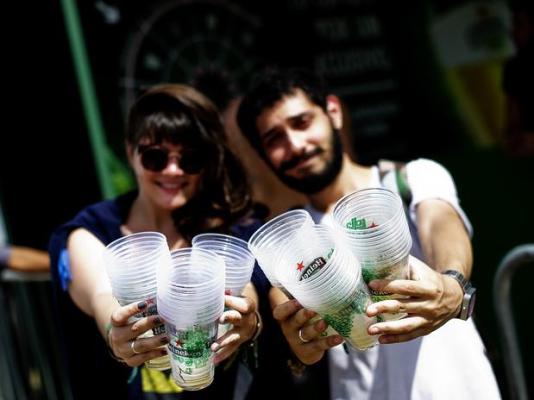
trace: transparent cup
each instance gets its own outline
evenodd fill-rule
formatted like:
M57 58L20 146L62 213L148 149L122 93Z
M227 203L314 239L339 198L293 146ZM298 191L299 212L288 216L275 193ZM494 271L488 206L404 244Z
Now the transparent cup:
M261 226L250 238L248 242L248 246L251 252L255 257L260 267L273 286L280 287L274 275L274 267L278 261L277 253L284 242L304 225L313 225L314 223L310 215L306 210L299 209L289 211L279 215Z
M200 390L210 385L213 381L215 372L215 368L213 360L214 354L211 350L211 345L217 337L218 324L216 320L213 323L179 328L172 324L166 323L166 329L168 333L169 341L168 348L171 358L172 377L179 386L185 390L192 391Z
M377 320L365 316L365 308L371 302L367 288L362 278L361 270L357 260L343 243L336 238L335 229L319 224L310 227L306 227L285 244L280 258L282 262L277 265L275 271L276 277L285 288L305 307L314 311L329 324L329 334L338 333L344 337L349 344L361 350L371 347L377 343L376 338L367 333L367 327ZM347 330L346 326L348 319L359 322ZM344 329L339 331L336 327Z
M365 282L369 283L372 279L408 279L409 275L408 257L412 246L412 240L402 201L396 193L383 188L372 188L353 192L343 197L335 204L333 212L333 219L337 230L344 238L351 251L361 262ZM400 298L401 296L370 290L374 302L392 298ZM387 320L399 319L407 315L403 313L397 314L383 314L381 317Z
M172 375L177 384L184 389L190 391L199 390L206 387L213 381L214 375L213 353L210 348L212 343L216 340L218 331L218 321L223 312L224 306L225 266L223 258L212 251L200 248L186 248L171 252L171 262L167 270L161 270L158 276L158 302L159 312L165 321L169 343L167 347L171 358Z
M103 252L103 258L112 289L112 293L122 307L135 302L145 301L148 305L146 309L130 318L128 323L132 323L142 318L157 314L157 286L156 275L159 268L170 262L170 254L165 236L158 232L141 232L122 237L108 244ZM170 368L170 360L168 356L162 356L144 362L147 368L157 370L165 370ZM150 337L164 333L164 326L158 326L144 333L139 337Z

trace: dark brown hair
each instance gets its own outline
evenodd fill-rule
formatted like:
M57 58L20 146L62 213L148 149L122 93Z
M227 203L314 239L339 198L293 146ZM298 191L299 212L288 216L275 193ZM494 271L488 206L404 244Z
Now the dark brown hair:
M246 176L240 163L229 149L225 132L218 109L210 100L192 87L176 84L163 84L151 88L142 95L131 108L126 129L126 141L136 150L141 141L153 144L160 144L166 141L195 150L205 161L199 191L183 206L173 211L173 217L177 230L189 240L196 234L208 231L215 232L228 232L230 226L247 213L251 206L251 196Z
M327 93L326 82L322 76L316 74L311 70L300 68L281 68L269 66L255 74L248 90L244 95L238 109L237 116L238 125L241 131L258 153L265 159L265 154L260 138L256 123L258 118L262 112L271 107L286 96L293 95L298 89L302 90L312 103L317 105L326 112L326 103Z

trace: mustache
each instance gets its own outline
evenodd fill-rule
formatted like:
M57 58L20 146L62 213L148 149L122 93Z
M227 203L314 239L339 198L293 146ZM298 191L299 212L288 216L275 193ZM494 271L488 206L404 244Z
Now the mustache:
M312 150L307 152L304 152L282 163L279 169L282 173L293 168L298 165L298 164L324 152L324 150L319 145Z

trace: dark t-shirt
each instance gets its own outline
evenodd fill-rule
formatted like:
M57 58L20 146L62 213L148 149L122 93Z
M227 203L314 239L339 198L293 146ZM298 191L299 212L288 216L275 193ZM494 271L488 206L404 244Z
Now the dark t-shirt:
M76 228L82 227L90 231L105 245L122 236L120 228L125 222L137 192L130 192L115 199L96 203L84 209L73 219L56 230L51 238L49 246L57 318L61 333L60 342L64 353L74 399L112 398L117 399L206 399L210 398L225 399L233 398L238 368L243 368L238 361L223 364L217 367L214 382L207 388L198 392L164 393L168 390L169 372L150 371L144 368L133 369L118 362L110 356L105 342L98 330L92 317L85 315L72 301L67 291L70 278L70 272L66 247L68 235ZM274 327L266 296L271 285L256 263L253 271L252 280L260 298L260 309L266 326ZM233 226L230 232L235 236L247 240L262 222L256 219L248 219L247 221ZM265 357L265 349L271 347L272 336L261 334L259 341L260 354L259 363L268 364L274 368L281 363L270 353ZM282 356L288 350L281 348L278 354ZM276 371L272 371L276 380Z

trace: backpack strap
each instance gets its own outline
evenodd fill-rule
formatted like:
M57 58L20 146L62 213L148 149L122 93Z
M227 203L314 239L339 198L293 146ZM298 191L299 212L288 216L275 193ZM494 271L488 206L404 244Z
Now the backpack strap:
M407 180L406 163L402 162L398 162L382 159L378 161L379 176L381 183L385 175L391 171L394 171L396 183L399 191L399 194L406 208L408 208L411 202L412 198L411 188L410 187Z

